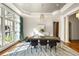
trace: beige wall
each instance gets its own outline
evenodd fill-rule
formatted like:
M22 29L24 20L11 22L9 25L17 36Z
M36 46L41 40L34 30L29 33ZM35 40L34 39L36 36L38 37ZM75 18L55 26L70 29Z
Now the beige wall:
M74 40L79 39L79 20L77 19L75 14L71 15L69 18L69 22L71 22L71 39Z

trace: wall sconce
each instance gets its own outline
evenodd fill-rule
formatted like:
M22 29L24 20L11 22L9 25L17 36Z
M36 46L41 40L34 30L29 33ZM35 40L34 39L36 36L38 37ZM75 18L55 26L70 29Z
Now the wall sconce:
M79 12L76 13L76 18L78 18L79 20Z

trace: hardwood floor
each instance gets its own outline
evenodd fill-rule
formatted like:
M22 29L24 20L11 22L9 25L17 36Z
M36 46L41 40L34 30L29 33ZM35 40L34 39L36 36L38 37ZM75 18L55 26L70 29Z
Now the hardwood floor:
M4 50L0 52L0 56L2 56L6 53L11 51L15 49L17 45L21 43L22 42L18 42L13 45Z
M79 52L79 40L71 40L70 43L65 43L66 45L78 52Z

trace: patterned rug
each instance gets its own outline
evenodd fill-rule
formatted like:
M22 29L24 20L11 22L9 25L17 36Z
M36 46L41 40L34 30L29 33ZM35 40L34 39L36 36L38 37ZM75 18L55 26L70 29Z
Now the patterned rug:
M24 42L14 50L13 51L6 54L6 56L78 56L79 54L79 53L78 53L70 48L63 44L62 43L62 47L58 46L55 48L57 48L55 52L54 46L51 50L49 47L47 49L44 45L43 47L41 46L37 46L39 47L35 48L29 45L31 44L29 43ZM31 47L32 47L32 48L31 49Z

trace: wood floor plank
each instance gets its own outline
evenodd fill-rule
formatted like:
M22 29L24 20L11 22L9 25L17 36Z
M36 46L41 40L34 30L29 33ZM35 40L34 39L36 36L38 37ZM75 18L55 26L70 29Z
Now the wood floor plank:
M70 43L65 43L66 45L78 52L79 52L79 40L71 40Z

